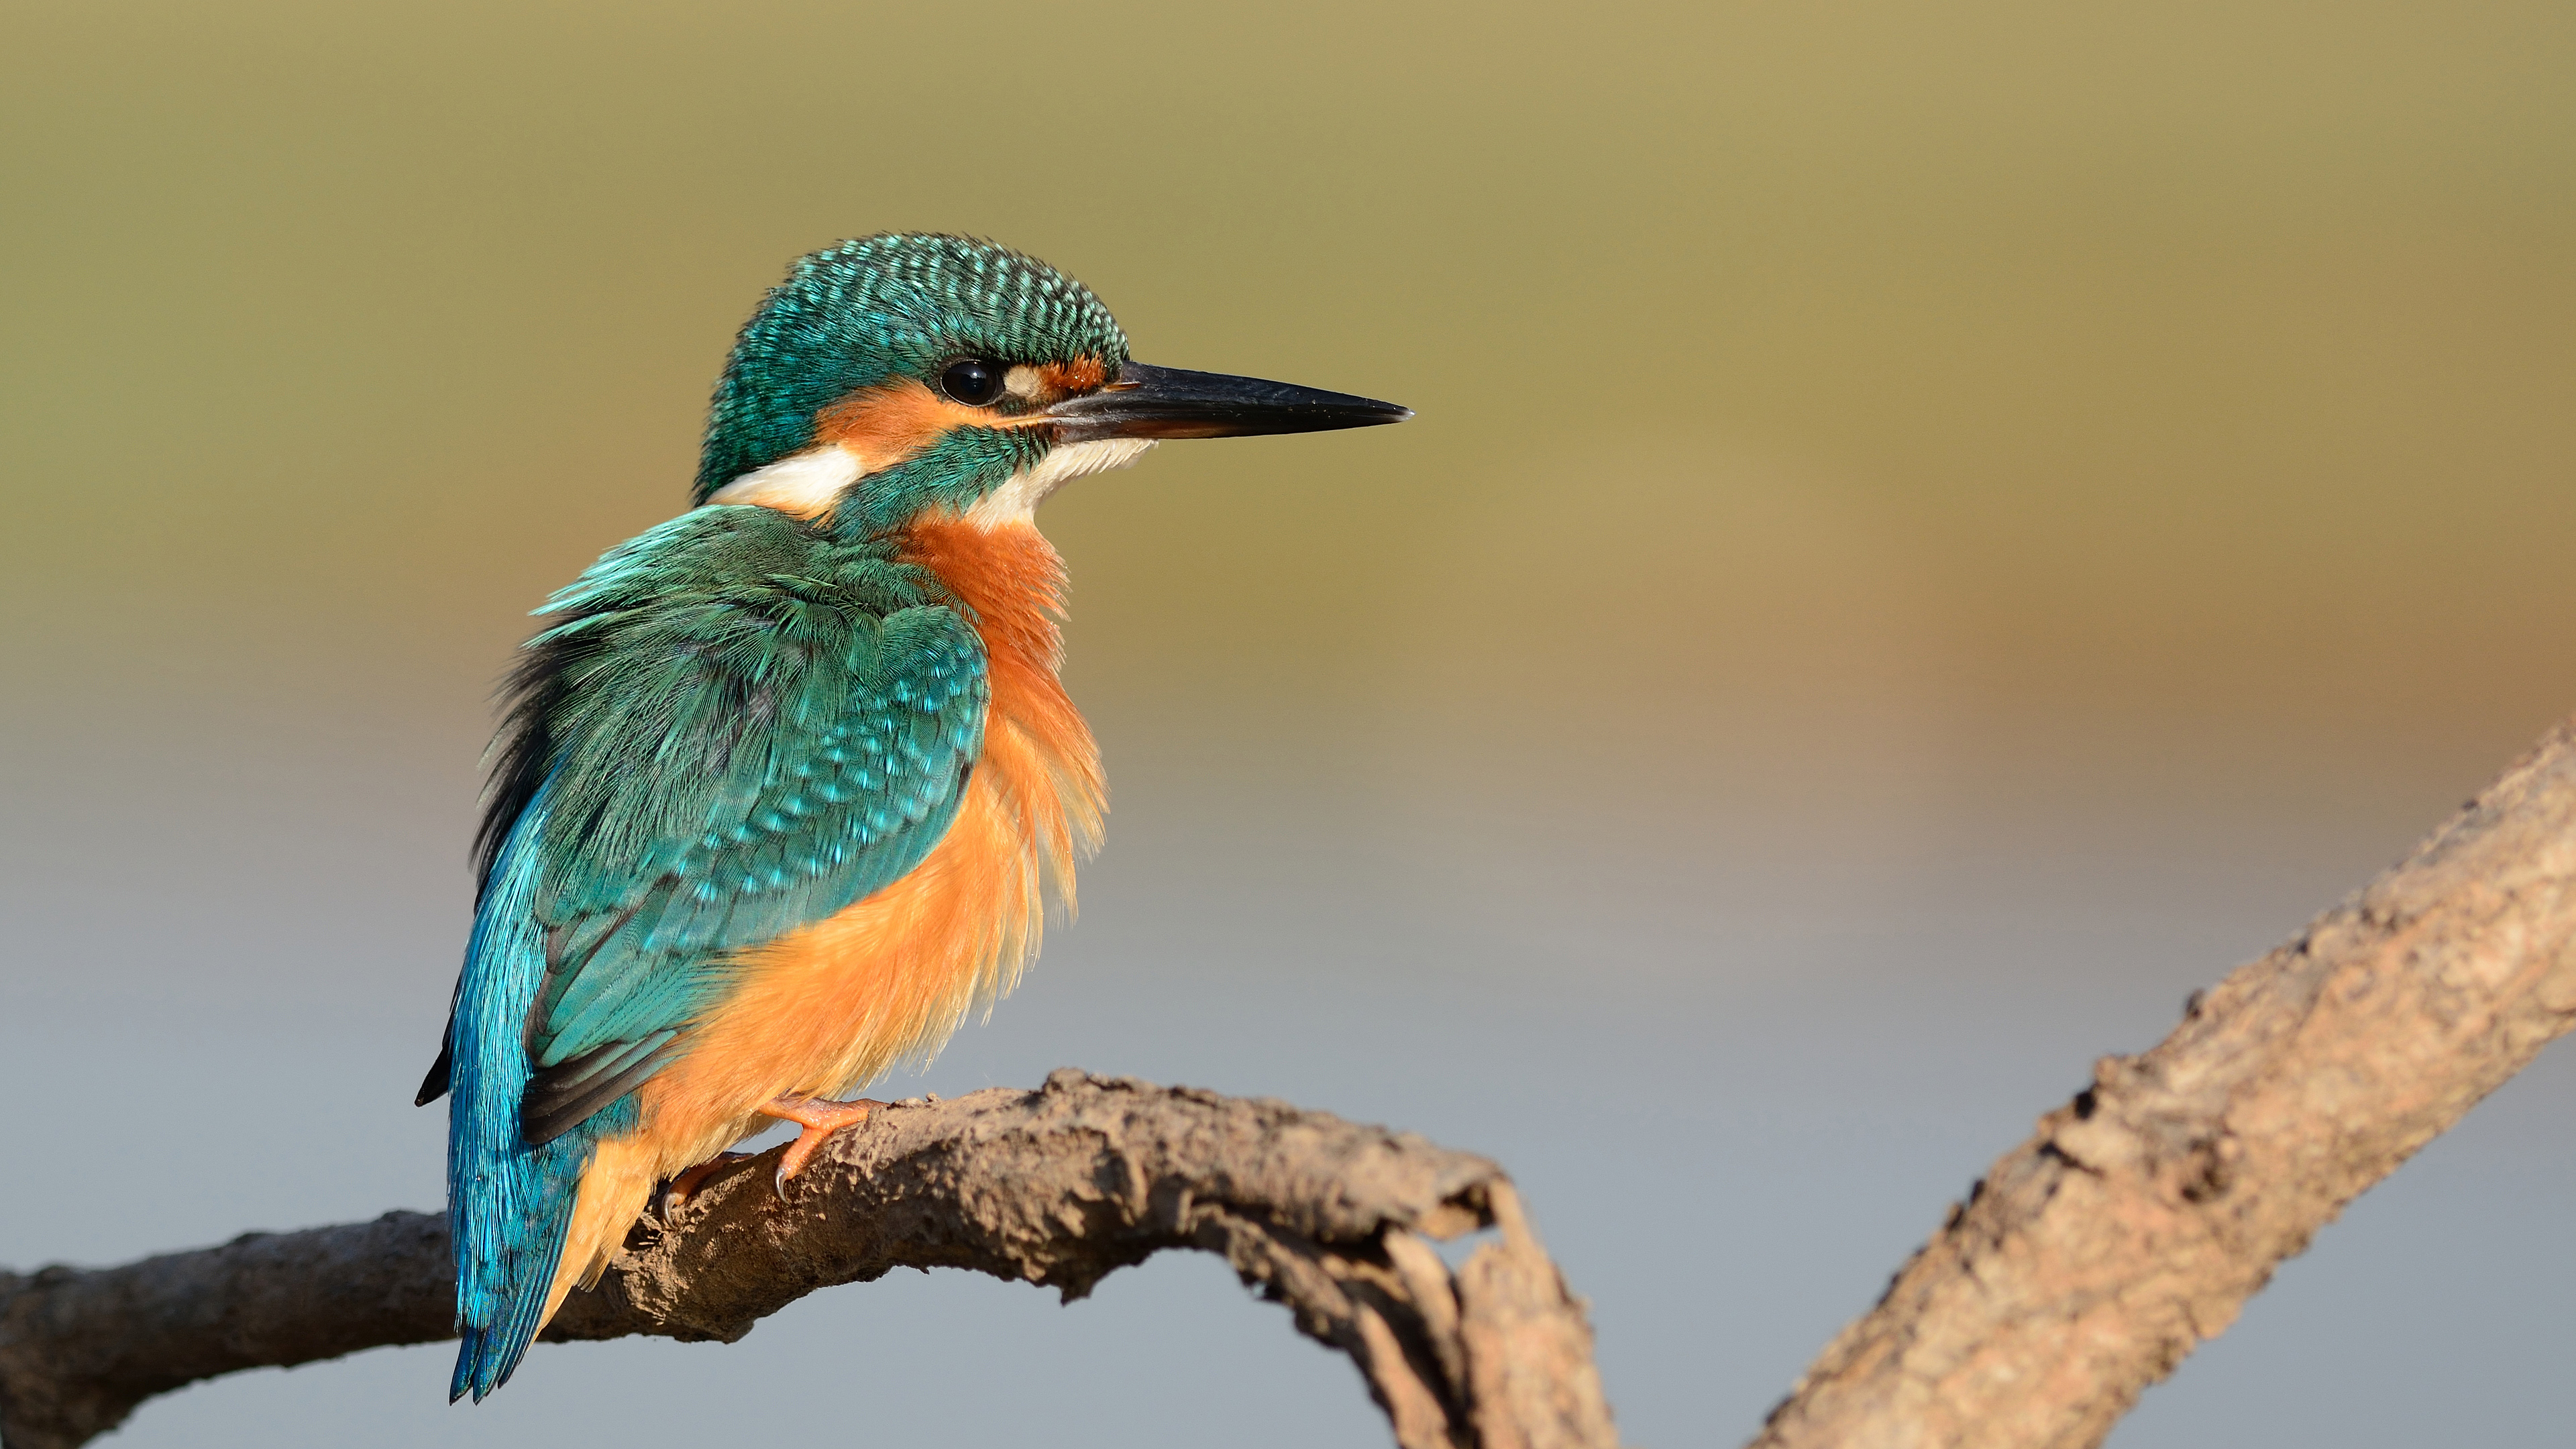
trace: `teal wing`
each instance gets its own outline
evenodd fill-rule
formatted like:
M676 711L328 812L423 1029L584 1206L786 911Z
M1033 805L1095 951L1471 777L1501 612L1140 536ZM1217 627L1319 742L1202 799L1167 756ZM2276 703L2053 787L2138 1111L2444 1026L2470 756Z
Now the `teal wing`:
M449 1124L449 1218L456 1259L460 1347L450 1394L482 1397L508 1378L536 1333L586 1166L599 1140L633 1128L639 1116L632 1090L680 1050L683 1030L721 991L723 954L828 915L912 870L950 824L982 736L987 690L980 638L934 580L880 554L839 546L764 508L703 508L620 547L548 606L559 620L535 641L515 681L516 699L482 839L482 889L445 1046L421 1100L455 1089Z
M616 550L548 606L562 619L533 642L504 771L487 834L537 856L530 903L545 962L525 1024L529 1079L520 1103L527 1143L545 1143L626 1094L670 1059L682 1030L722 987L721 956L828 916L910 872L949 827L981 741L988 694L982 640L933 579L900 563L835 547L770 509L712 508L691 513ZM533 829L509 837L521 809L541 792L545 806Z

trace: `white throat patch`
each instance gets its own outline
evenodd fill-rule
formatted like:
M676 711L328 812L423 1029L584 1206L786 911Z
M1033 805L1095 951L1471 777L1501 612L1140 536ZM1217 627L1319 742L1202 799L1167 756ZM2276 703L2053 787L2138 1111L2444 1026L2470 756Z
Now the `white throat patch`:
M827 444L786 457L731 481L708 497L709 505L757 505L810 519L829 511L843 490L863 476L863 462L856 452L837 444ZM966 515L965 522L984 530L1032 523L1035 506L1054 490L1075 478L1130 465L1156 442L1151 439L1101 439L1053 448L1035 467L1016 473L984 496Z
M1054 447L1035 467L1016 473L985 495L965 516L966 523L983 530L1032 524L1035 507L1055 489L1076 478L1130 465L1155 444L1155 439L1110 438Z

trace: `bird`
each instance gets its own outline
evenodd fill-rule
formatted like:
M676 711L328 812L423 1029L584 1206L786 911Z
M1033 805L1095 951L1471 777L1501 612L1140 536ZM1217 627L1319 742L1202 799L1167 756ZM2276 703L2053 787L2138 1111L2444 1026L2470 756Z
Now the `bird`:
M1122 329L1090 289L1042 261L992 242L947 234L888 232L803 256L739 331L714 391L689 510L613 548L536 612L543 622L508 677L473 861L479 893L447 1028L417 1102L449 1096L448 1185L460 1346L448 1397L481 1400L507 1381L573 1287L594 1284L659 1187L682 1192L743 1138L781 1119L800 1128L773 1173L782 1196L822 1140L883 1104L843 1098L905 1062L926 1063L966 1017L1010 991L1037 948L1049 903L1072 906L1075 864L1098 847L1107 800L1098 748L1060 680L1065 567L1033 521L1039 502L1070 480L1131 464L1161 440L1322 431L1403 421L1409 409L1344 393L1134 362Z

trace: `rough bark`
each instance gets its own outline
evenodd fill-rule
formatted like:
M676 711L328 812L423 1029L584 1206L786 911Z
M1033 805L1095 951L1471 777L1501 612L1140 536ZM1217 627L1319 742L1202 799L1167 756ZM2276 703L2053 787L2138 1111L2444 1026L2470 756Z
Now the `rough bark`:
M2404 860L2286 944L2192 1001L2178 1030L2145 1054L2099 1060L2092 1083L2000 1161L1894 1280L1879 1304L1826 1347L1753 1443L1766 1449L2074 1448L2099 1444L2142 1392L2233 1321L2243 1303L2347 1204L2459 1118L2576 1022L2576 721L2558 728Z
M828 1141L781 1201L760 1158L716 1175L667 1226L640 1224L597 1291L575 1294L544 1337L556 1340L652 1335L735 1341L763 1317L819 1287L874 1279L897 1267L963 1267L1084 1296L1105 1274L1171 1248L1221 1253L1247 1284L1291 1308L1300 1330L1352 1356L1405 1449L1617 1449L1583 1311L1529 1229L1508 1179L1490 1160L1291 1106L1066 1071L1035 1092L995 1089L948 1101L902 1102ZM91 1271L55 1266L29 1276L0 1273L0 1440L10 1449L70 1449L116 1426L143 1400L210 1376L453 1337L452 1261L443 1217L397 1211L367 1223L243 1237L223 1246ZM1500 1227L1454 1277L1428 1242L1483 1228Z

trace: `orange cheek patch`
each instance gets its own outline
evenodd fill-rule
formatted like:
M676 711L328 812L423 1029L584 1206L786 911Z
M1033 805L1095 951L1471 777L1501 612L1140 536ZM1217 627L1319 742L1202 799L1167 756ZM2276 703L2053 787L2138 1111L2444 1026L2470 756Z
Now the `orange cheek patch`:
M859 458L862 473L875 473L893 466L931 446L944 434L959 427L1011 428L1038 425L1050 421L1039 416L1006 417L989 409L967 406L941 396L917 380L901 379L848 396L817 415L816 442L840 445Z
M835 443L856 455L865 474L891 467L927 448L951 428L987 422L984 412L944 399L916 380L901 379L845 397L817 416L817 441Z

